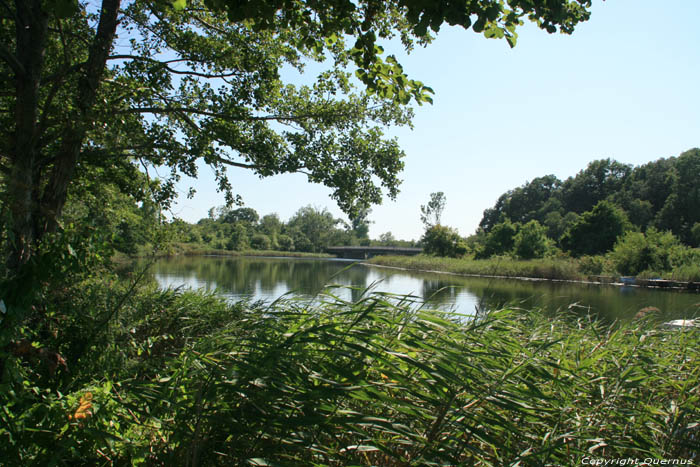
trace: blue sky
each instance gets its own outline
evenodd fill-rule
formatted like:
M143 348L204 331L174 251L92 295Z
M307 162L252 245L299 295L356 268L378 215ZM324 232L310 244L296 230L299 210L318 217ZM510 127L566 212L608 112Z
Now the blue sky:
M427 203L430 192L445 191L447 202L442 223L457 228L462 236L474 233L484 209L492 206L500 194L538 176L552 173L562 179L575 174L593 160L607 157L635 165L670 156L700 145L700 0L595 0L591 20L579 26L573 35L550 35L530 24L520 28L518 45L511 50L505 41L490 40L460 28L442 28L433 44L398 57L408 75L435 89L434 104L417 107L414 129L392 129L387 133L397 137L406 154L400 196L372 209L370 236L374 238L390 230L396 238L419 239L423 230L419 217L419 205ZM262 179L244 171L228 170L234 188L249 206L264 214L275 212L285 221L300 207L309 204L330 209L337 217L344 217L329 195L330 189L307 183L304 175L286 175ZM172 213L192 223L205 216L210 207L223 204L223 196L215 192L213 178L205 169L197 181L183 180L181 192L194 185L198 193L193 200L181 196Z

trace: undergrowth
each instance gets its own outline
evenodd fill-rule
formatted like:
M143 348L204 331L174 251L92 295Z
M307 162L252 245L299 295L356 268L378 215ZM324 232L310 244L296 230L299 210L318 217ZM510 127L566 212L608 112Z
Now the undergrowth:
M534 311L500 310L477 316L456 315L423 309L406 297L369 293L357 302L342 301L330 292L316 303L282 299L274 303L229 303L211 294L144 287L132 291L122 280L107 284L102 277L59 292L42 311L42 324L21 331L33 350L5 347L0 395L0 457L6 465L231 465L332 466L575 465L583 456L679 458L699 460L700 444L700 331L663 331L646 322L606 325L572 314L549 319ZM43 363L40 350L65 360L54 366Z

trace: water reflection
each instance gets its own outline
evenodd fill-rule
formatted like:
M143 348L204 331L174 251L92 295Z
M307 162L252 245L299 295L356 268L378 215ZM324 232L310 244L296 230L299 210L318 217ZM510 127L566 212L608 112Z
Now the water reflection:
M377 291L420 297L430 306L471 314L480 309L494 309L509 305L528 309L541 308L551 313L564 310L594 314L610 319L630 318L641 308L652 306L661 309L665 318L674 319L700 316L700 295L696 293L684 293L633 288L540 281L527 281L481 278L466 278L460 276L402 271L388 268L370 267L346 261L288 258L232 257L178 257L158 260L152 268L154 277L162 287L182 286L214 290L233 299L246 298L271 301L291 291L296 296L313 298L331 283L346 287L332 290L334 294L345 300L359 300L368 286Z

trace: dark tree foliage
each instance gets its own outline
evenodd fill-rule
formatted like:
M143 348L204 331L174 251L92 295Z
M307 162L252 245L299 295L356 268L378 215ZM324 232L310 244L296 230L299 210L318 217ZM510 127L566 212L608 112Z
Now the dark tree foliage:
M609 159L592 161L586 169L581 171L574 177L569 178L562 184L562 199L565 210L580 213L591 210L597 204L622 190L628 177L632 170L632 166Z
M543 258L547 252L549 242L546 235L546 228L541 225L536 220L532 220L520 227L514 239L514 254L519 258L524 259Z
M232 224L240 222L245 222L249 224L254 225L258 223L259 217L258 213L254 209L250 208L240 208L233 210L226 210L221 216L223 221Z
M490 257L496 255L503 255L512 253L515 243L515 238L520 227L520 223L512 223L508 218L497 224L487 233L483 242L483 246L476 252L476 257L481 259Z
M547 227L547 235L557 243L571 225L576 216L588 211L601 201L609 201L621 207L626 213L631 223L644 232L649 227L671 231L686 244L694 244L692 229L700 218L700 149L691 149L676 157L661 159L634 168L610 159L592 161L585 170L562 182L552 175L541 177L501 195L493 207L485 210L479 226L488 233L498 224L507 219L513 222L524 223L535 220Z
M631 229L631 225L624 211L617 206L607 201L601 201L590 211L583 213L564 236L561 241L563 248L575 256L603 254L612 249L620 236Z
M549 212L558 211L561 203L559 203L561 182L555 175L548 175L536 178L520 187L511 190L500 196L495 206L485 211L480 225L484 230L489 231L502 220L504 215L513 222L527 223L532 220L536 220L541 223L546 222L546 216Z

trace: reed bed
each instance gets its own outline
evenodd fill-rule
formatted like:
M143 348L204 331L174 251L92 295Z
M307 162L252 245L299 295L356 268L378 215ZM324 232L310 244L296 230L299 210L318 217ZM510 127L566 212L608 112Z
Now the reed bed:
M584 457L700 460L700 331L666 331L649 322L602 324L587 316L563 314L554 319L533 311L503 309L470 317L425 309L412 298L367 292L358 302L343 301L330 290L312 304L290 299L271 303L230 303L203 293L146 289L133 295L85 353L76 356L67 345L63 353L75 363L59 382L50 381L19 360L8 366L0 396L4 410L0 412L0 458L18 465L71 465L74 461L88 464L328 466L414 466L577 465ZM95 284L83 286L84 294L68 303L75 312L113 303L109 293Z

